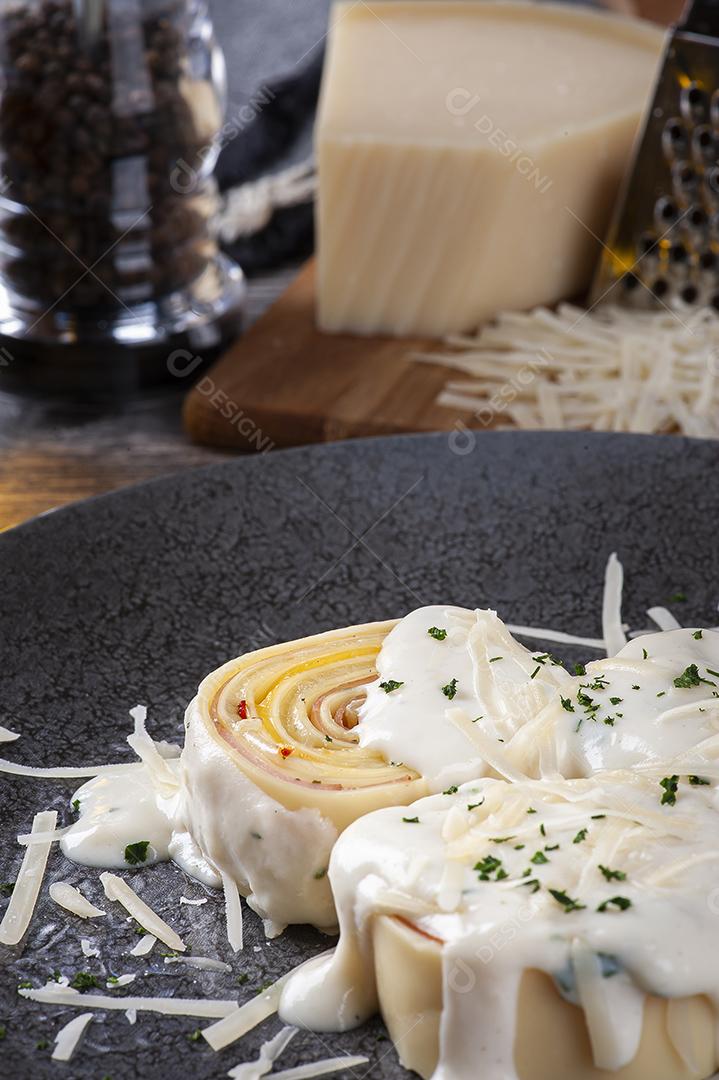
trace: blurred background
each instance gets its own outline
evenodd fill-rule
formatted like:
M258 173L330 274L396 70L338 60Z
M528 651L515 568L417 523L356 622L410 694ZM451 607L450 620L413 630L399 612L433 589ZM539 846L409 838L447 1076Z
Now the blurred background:
M240 193L225 200L220 219L224 249L239 263L248 279L243 314L245 331L280 294L313 248L312 129L324 50L330 0L209 0L209 10L227 65L227 116L236 126L222 140L215 174L222 194ZM201 373L193 349L173 360L175 377L162 386L104 400L76 400L61 394L0 392L0 528L7 528L46 510L129 483L228 456L228 451L191 444L182 426L181 405L190 385ZM635 4L627 0L612 0L612 8L625 14L639 14L665 24L677 15L678 5L663 0ZM282 178L277 188L261 184L267 175Z

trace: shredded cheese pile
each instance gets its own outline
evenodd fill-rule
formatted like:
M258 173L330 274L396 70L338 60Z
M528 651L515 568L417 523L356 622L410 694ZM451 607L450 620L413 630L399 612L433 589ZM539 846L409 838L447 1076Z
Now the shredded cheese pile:
M687 314L669 311L643 312L606 305L589 312L564 303L554 312L541 307L529 313L504 313L474 336L452 336L445 342L454 352L414 354L414 360L443 365L463 372L471 378L449 380L438 399L439 405L473 412L478 426L565 429L650 433L674 431L694 437L719 437L719 314L706 308Z

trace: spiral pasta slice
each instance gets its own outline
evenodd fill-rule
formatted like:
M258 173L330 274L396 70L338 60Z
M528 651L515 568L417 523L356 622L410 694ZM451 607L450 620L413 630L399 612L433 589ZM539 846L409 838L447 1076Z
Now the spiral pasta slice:
M223 873L234 879L258 913L278 927L291 922L309 922L329 928L336 922L326 874L330 851L339 833L352 821L374 809L408 803L427 792L425 780L410 768L387 761L379 751L361 747L355 727L367 684L376 679L376 658L393 621L345 628L255 651L226 664L203 680L196 697L187 710L185 746L182 757L184 824L205 857Z

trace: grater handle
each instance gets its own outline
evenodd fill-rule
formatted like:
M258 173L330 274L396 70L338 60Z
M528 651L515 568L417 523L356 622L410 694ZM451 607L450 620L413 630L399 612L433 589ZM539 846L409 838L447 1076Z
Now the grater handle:
M719 0L688 0L676 28L687 32L712 37L719 37Z

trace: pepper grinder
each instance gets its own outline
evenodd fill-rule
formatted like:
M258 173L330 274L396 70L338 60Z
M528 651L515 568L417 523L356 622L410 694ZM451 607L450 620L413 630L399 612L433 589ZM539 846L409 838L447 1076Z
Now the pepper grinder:
M217 198L212 174L218 151L225 100L225 68L203 0L10 0L0 11L0 388L84 397L111 396L166 382L181 373L172 357L189 355L194 369L216 355L239 331L245 284L239 267L219 251L212 227Z

